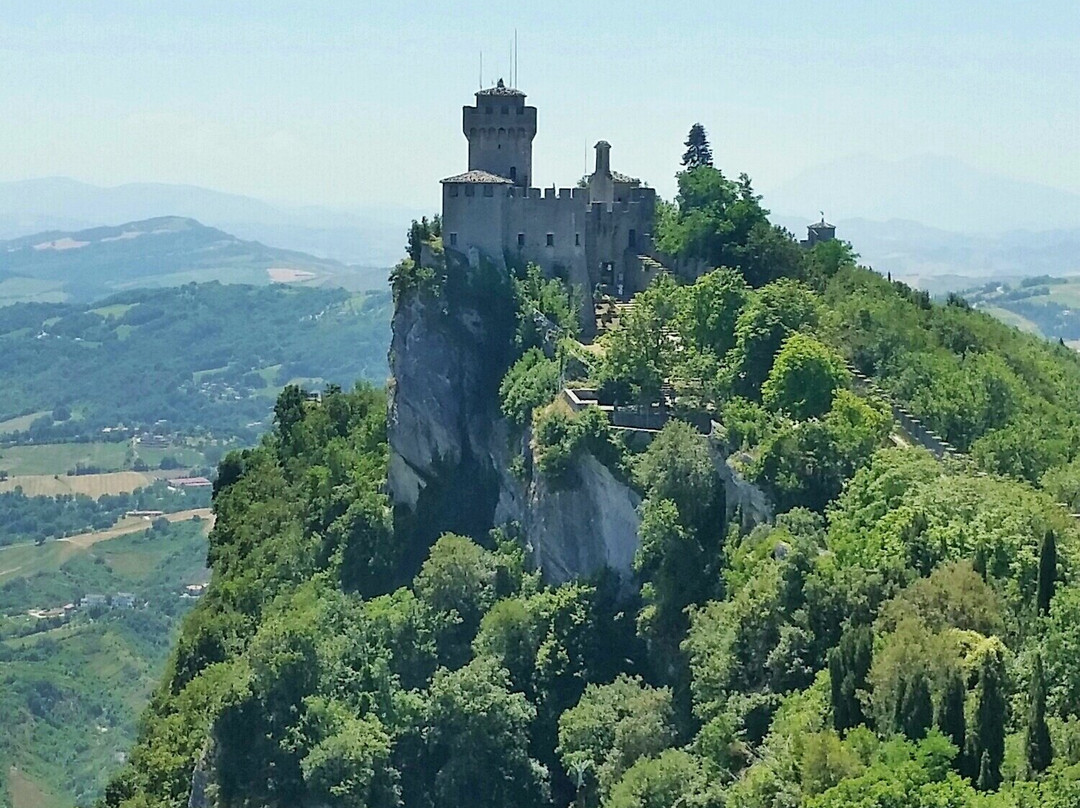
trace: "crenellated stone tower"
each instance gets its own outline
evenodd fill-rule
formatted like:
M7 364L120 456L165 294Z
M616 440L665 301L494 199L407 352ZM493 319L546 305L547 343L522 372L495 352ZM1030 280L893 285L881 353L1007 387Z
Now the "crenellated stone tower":
M463 130L469 145L468 166L470 171L477 170L507 178L516 185L528 188L532 175L532 143L537 131L537 109L525 104L525 94L517 89L507 88L501 78L495 87L482 90L475 94L475 106L463 106Z
M444 246L475 264L483 257L501 266L536 263L550 276L559 276L583 290L582 326L588 332L593 326L592 295L597 288L623 298L643 289L661 268L653 249L652 235L656 200L655 192L636 179L611 170L611 144L602 140L596 144L596 166L583 188L532 187L532 143L537 131L537 108L525 105L525 94L499 81L494 87L476 92L475 106L463 107L463 130L469 144L468 171L442 180Z

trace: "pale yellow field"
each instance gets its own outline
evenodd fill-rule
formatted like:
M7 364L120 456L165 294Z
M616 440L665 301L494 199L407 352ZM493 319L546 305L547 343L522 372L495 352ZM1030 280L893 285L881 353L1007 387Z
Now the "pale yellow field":
M19 486L27 496L52 496L72 494L82 494L95 498L108 494L127 493L151 484L164 475L148 472L121 471L108 473L69 476L65 475L14 475L0 482L0 492L12 491Z
M62 801L44 790L38 782L25 774L13 765L8 772L9 797L14 808L47 808L64 805Z
M80 549L84 549L102 541L146 529L151 521L141 517L126 517L119 520L112 528L77 535L55 540L57 542L64 542ZM213 527L215 516L210 508L201 508L165 514L164 518L171 522L187 521L196 516L200 517L204 522L207 530Z
M34 420L44 415L49 415L51 411L44 410L37 412L28 414L0 422L0 433L11 433L23 431L29 429Z

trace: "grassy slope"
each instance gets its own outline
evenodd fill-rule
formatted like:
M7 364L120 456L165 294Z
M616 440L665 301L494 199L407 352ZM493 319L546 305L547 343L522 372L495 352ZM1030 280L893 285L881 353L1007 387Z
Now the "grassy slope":
M1080 338L1080 275L1043 283L1031 280L1028 287L1016 285L1004 288L985 288L967 291L963 294L969 301L1006 323L1027 331L1055 339L1062 336L1067 342Z
M36 558L20 572L0 577L0 637L0 722L7 729L0 741L0 758L8 776L8 797L16 808L90 803L131 744L137 718L158 678L181 615L190 604L175 594L183 584L204 581L205 532L210 522L187 521L160 532L142 531L89 544L51 542L41 548L30 547ZM150 605L133 611L105 613L93 621L80 614L72 623L24 637L17 636L32 624L23 614L28 607L65 602L89 591L131 591ZM0 566L7 567L8 557L27 555L26 547L0 552Z

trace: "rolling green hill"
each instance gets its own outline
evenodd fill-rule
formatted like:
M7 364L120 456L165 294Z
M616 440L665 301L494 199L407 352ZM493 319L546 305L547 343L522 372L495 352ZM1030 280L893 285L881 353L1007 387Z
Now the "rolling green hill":
M1016 283L992 282L963 292L963 297L972 305L1024 330L1072 343L1080 342L1080 276L1064 277L1040 276L1024 279Z
M137 718L157 680L179 620L195 601L180 597L186 585L205 581L206 521L187 521L132 533L93 543L94 535L78 543L19 546L0 552L0 726L0 753L12 808L59 808L92 803L110 772L121 763L135 733ZM108 607L76 611L67 618L37 618L27 615L27 609L62 606L91 593L110 595L124 591L136 595L135 609ZM23 568L13 572L8 567L17 563Z
M390 297L388 292L349 293L343 290L267 286L227 285L214 282L163 289L124 292L94 304L20 304L0 308L0 419L23 428L3 435L7 442L122 441L141 429L176 435L209 435L224 439L252 440L265 426L275 395L286 383L300 378L315 390L327 382L350 387L357 378L381 382L386 378L386 348L389 337ZM39 413L28 425L9 419Z
M117 291L136 288L178 286L187 283L217 281L224 283L268 284L276 282L310 286L337 286L356 290L376 287L385 280L378 272L347 267L341 263L241 239L188 218L165 217L74 232L49 231L0 243L0 305L22 302L90 301Z

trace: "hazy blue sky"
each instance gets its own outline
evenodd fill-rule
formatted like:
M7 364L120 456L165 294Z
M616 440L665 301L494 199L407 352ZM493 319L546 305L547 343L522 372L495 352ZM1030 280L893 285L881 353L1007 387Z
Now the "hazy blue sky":
M863 154L898 158L925 153L955 155L980 168L1080 192L1080 5L1074 0L1027 2L952 0L772 2L457 2L280 2L73 0L4 0L0 22L0 180L62 175L102 184L142 181L189 183L286 202L356 207L385 202L434 209L440 178L463 169L466 157L459 112L478 86L478 52L484 50L484 79L507 75L512 31L519 29L521 87L540 111L534 158L537 183L568 185L585 170L586 148L602 137L612 142L614 168L643 177L668 195L687 128L697 119L708 127L718 163L732 174L744 169L765 189L837 156Z

